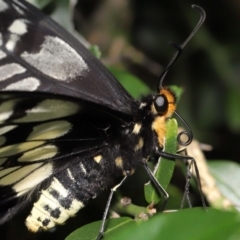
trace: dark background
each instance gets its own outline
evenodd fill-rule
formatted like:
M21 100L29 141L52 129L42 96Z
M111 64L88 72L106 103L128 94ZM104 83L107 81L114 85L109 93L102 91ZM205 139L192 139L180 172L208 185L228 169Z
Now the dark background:
M170 70L164 81L165 85L177 85L183 87L184 93L179 103L178 110L191 127L197 140L212 145L213 150L206 153L208 160L223 159L239 161L240 145L240 78L240 2L236 0L227 1L221 0L195 0L194 3L204 8L207 15L206 21L184 50L182 55ZM159 76L175 52L174 48L167 44L171 41L180 45L191 32L199 19L199 14L191 8L192 1L187 0L183 1L135 0L116 0L112 1L88 0L79 0L74 13L74 25L90 43L98 45L102 53L102 58L106 64L123 69L135 74L140 78L154 91ZM10 223L0 227L1 239L63 239L72 231L81 225L101 218L106 201L106 195L104 194L93 201L75 218L69 220L65 226L57 228L56 232L35 234L28 233L24 224L24 220L30 209L13 219ZM42 9L47 13L54 13L57 9L62 8L65 15L69 16L68 8L64 7L68 1L51 1ZM142 191L142 184L132 185L130 181L126 196L130 192L137 193ZM62 15L62 19L66 16Z
M240 41L240 33L239 18L240 5L239 1L209 1L200 0L193 2L205 9L207 16L206 21L194 37L185 48L181 57L171 69L164 82L165 85L177 85L183 87L184 93L177 110L182 114L193 130L195 138L202 142L213 145L213 150L208 157L212 159L226 159L239 161L240 125L240 81L239 77ZM192 31L198 20L199 15L195 10L191 9L192 1L159 1L155 0L107 1L92 1L79 1L79 12L84 20L77 23L82 34L93 44L97 44L110 65L115 64L115 66L123 65L130 71L138 76L155 91L156 82L163 68L167 65L176 50L167 43L171 41L180 45ZM143 56L132 50L131 46L143 53ZM84 6L87 10L83 10Z

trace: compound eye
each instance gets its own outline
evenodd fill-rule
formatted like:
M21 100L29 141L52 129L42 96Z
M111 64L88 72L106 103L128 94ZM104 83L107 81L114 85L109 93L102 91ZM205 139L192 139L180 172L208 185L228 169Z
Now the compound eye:
M168 108L168 101L165 95L159 95L155 98L154 102L154 106L156 110L159 114L163 115L167 112Z

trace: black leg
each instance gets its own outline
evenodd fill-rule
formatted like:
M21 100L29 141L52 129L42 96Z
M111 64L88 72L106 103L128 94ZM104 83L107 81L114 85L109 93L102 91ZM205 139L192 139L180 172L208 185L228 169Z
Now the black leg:
M181 160L187 161L185 160L187 160L191 162L190 165L191 166L193 165L196 175L196 179L200 195L203 207L206 208L206 205L204 197L202 190L201 184L199 171L197 165L196 160L190 156L186 155L187 156L177 154L173 154L164 152L158 152L159 156L174 160L176 159ZM191 174L190 169L188 169L187 176L187 181L185 187L189 188L189 181L190 183L189 175L191 179ZM185 195L185 196L188 200L188 202L190 202L188 193L186 192ZM190 176L189 174L190 172ZM184 190L186 191L186 189Z
M104 232L105 224L108 213L112 198L113 194L123 183L127 178L128 176L127 174L118 185L117 185L113 188L112 188L110 193L109 196L105 209L103 217L101 226L99 232L99 233L96 240L101 240L104 234Z
M164 210L166 206L169 196L168 194L158 181L155 177L153 173L149 167L146 162L142 162L143 166L145 169L150 179L153 183L157 189L159 193L163 196L164 199L162 207L162 210Z

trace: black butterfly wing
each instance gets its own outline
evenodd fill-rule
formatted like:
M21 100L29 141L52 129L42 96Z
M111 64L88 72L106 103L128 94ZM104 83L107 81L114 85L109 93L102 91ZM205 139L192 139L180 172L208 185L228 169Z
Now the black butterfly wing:
M0 70L1 74L0 79L0 89L5 90L41 91L56 94L61 94L93 102L118 111L122 113L131 115L133 99L111 74L108 71L82 44L56 23L48 17L43 14L31 5L24 1L12 0L0 0L0 25L1 33L0 38L1 42L0 51Z
M23 206L34 196L33 192L39 190L50 181L53 175L66 169L73 164L82 160L92 158L108 146L108 140L110 133L105 130L111 128L111 137L117 136L118 128L121 123L118 119L107 113L98 106L98 107L88 102L84 102L71 98L51 94L41 93L35 93L29 102L29 93L13 92L6 92L0 94L0 156L0 225L8 220Z
M56 173L66 170L76 160L87 159L97 155L103 148L107 148L106 138L110 136L105 130L111 128L111 136L115 136L123 123L125 125L133 121L133 109L136 102L97 59L92 56L84 46L57 24L25 1L9 0L0 0L0 119L0 224L11 218L33 195L32 193L38 191Z

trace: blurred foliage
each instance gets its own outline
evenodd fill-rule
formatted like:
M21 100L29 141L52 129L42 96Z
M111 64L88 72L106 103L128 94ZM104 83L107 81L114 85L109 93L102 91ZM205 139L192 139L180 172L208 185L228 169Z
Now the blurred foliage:
M88 42L98 46L102 55L101 59L110 69L113 73L135 97L142 95L155 90L159 76L175 52L175 49L168 44L171 41L177 44L181 44L191 32L199 19L199 13L190 8L192 1L126 0L80 0L75 4L72 0L69 8L69 0L30 0L45 12L53 17L88 46ZM164 85L179 85L185 90L178 105L178 111L192 128L194 135L198 140L213 145L213 151L205 153L209 159L228 159L239 163L240 147L240 82L239 78L240 70L240 23L240 4L238 0L226 1L222 0L218 1L195 0L194 4L199 5L205 9L207 16L206 21L184 50L182 55L170 70L164 81ZM4 240L11 239L20 239L64 239L68 234L82 225L101 218L109 192L105 192L82 210L78 217L69 220L67 224L49 233L32 234L27 232L23 222L30 209L15 218L7 225L0 229ZM227 162L215 162L209 168L224 196L235 204L239 206L240 193L237 186L232 184L239 168L238 163L235 167ZM165 229L174 233L185 229L186 234L193 226L195 236L201 236L202 232L212 237L212 232L206 231L205 217L197 211L189 215L189 210L182 210L176 222L164 219L158 219L158 223L167 224ZM143 206L147 205L143 195L143 184L149 180L140 169L121 189L124 194L130 197L134 203ZM185 179L180 171L176 169L173 181L178 187L172 185L167 189L170 196L168 209L179 208ZM240 216L235 213L215 213L210 215L209 226L214 221L215 230L219 230L229 222L235 232L240 230L234 226L239 225L238 220ZM191 198L194 205L202 205L194 189ZM186 224L192 224L190 228L180 219L185 219L184 212L188 211ZM198 218L200 227L196 230L194 223ZM215 219L226 221L218 224ZM220 232L218 232L218 239L223 239ZM194 239L184 237L181 239ZM162 239L167 239L164 234ZM177 227L176 231L170 231ZM75 30L83 35L77 34ZM204 237L200 239L211 239ZM82 37L87 38L86 42Z
M240 85L239 74L240 50L239 18L240 4L236 1L207 1L199 0L194 2L205 9L207 16L206 21L184 50L182 55L170 70L164 82L165 85L178 84L186 90L177 109L185 118L193 130L195 137L201 141L213 145L213 151L207 155L211 158L225 158L239 160L240 124ZM142 0L120 1L103 1L94 8L96 1L91 1L85 5L85 1L79 1L79 13L83 12L81 5L93 10L85 16L84 20L78 23L78 29L90 42L98 45L106 59L107 64L122 65L140 78L154 90L162 69L168 64L176 49L167 44L171 41L177 44L181 44L193 29L199 18L198 12L191 8L192 1L174 1Z

